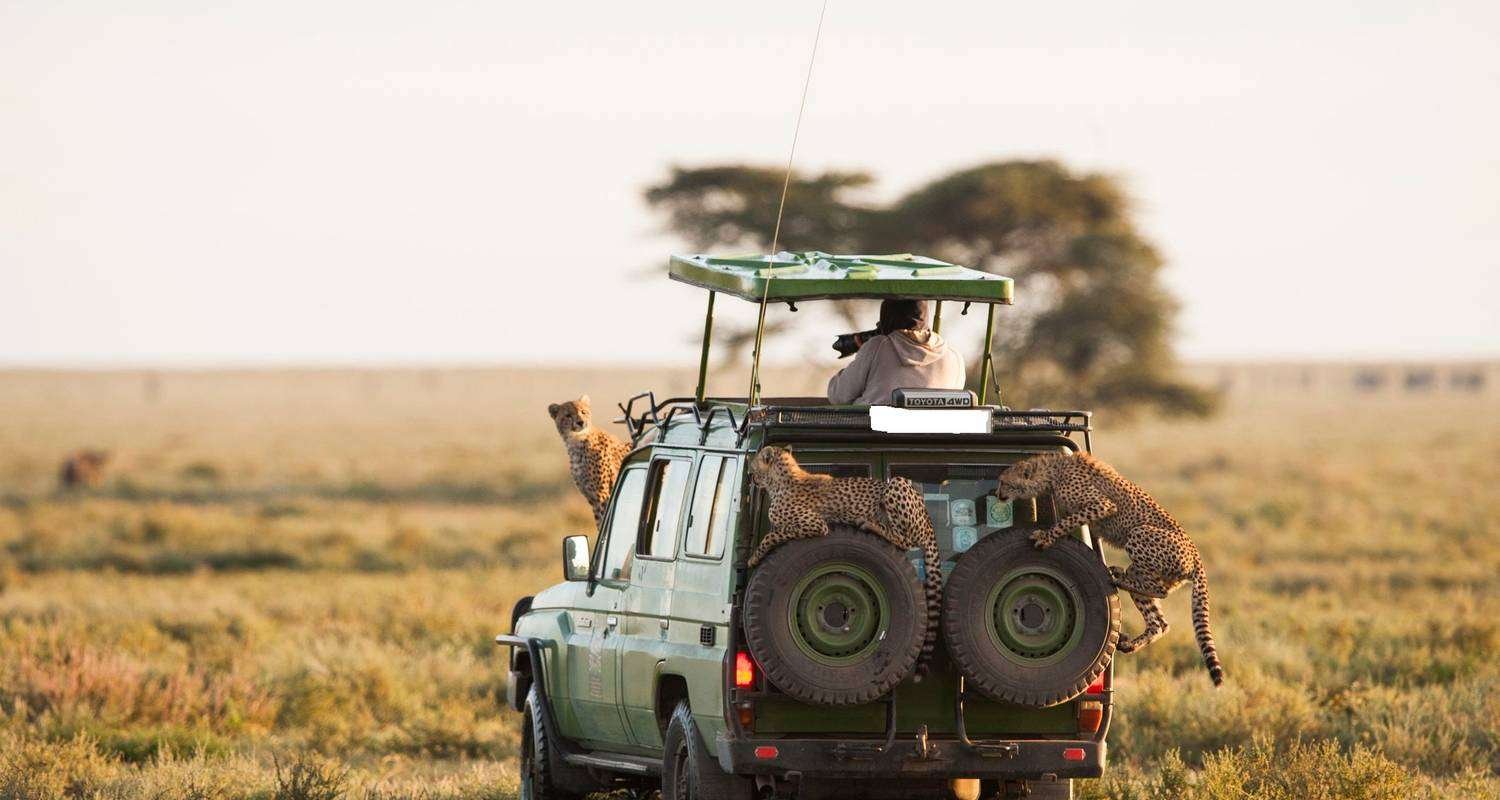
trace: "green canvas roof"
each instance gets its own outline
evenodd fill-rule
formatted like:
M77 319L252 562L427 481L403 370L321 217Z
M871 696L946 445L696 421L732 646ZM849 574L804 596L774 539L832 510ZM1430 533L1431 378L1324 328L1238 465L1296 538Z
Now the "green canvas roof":
M756 302L764 298L775 301L859 298L880 299L897 297L1012 304L1013 279L911 254L877 255L832 255L817 251L797 253L783 252L773 255L716 256L704 255L672 255L669 270L671 279Z

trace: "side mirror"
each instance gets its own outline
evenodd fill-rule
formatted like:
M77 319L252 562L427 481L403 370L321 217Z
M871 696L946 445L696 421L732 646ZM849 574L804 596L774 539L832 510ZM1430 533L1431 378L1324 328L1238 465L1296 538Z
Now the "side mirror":
M590 562L591 558L586 535L571 535L563 538L563 556L564 576L566 581L587 581L590 576Z

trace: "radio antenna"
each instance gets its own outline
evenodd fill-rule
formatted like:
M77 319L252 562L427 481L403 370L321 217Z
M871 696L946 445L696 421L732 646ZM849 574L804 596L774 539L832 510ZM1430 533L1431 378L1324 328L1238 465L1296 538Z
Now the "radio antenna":
M815 33L796 119L774 226L771 251L759 310L748 399L748 405L754 405L759 399L759 367L770 284L774 278L776 256L779 251L779 233L783 217L800 129L805 110L809 87L813 73L824 20L829 0L823 0Z
M824 19L826 15L828 0L824 0L815 32L813 45L808 65L787 162L773 233L772 250L773 257L778 251L779 234L791 177L796 147L805 110L806 102L813 72Z

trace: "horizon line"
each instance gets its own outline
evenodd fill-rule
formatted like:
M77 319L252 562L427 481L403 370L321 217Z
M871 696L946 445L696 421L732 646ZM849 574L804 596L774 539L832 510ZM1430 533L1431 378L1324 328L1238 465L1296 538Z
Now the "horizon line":
M88 361L21 362L0 362L0 373L43 372L107 373L154 372L264 372L283 371L306 372L335 371L360 372L393 371L468 371L526 369L545 371L590 370L611 371L656 370L696 372L696 365L682 366L664 362L609 362L585 360L558 362L455 359L450 361L410 360L325 361L310 360L226 360L161 362L145 361L112 363ZM1178 358L1179 367L1230 366L1312 366L1453 365L1500 365L1500 352L1483 355L1452 354L1422 355L1300 356L1239 356ZM768 368L805 368L808 362L791 360L765 363ZM710 369L710 374L749 369L748 364L727 368L722 366ZM834 362L829 367L839 366L842 362Z

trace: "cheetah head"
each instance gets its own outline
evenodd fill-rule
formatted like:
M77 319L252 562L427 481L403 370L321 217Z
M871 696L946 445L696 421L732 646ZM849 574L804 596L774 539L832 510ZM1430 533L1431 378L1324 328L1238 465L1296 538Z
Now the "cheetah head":
M750 473L753 483L766 489L789 476L798 466L795 458L789 449L773 446L766 446L759 450L750 465Z
M590 399L586 394L577 399L559 404L555 403L548 406L548 411L553 420L560 435L565 438L578 435L587 430L590 425L591 417Z
M999 478L996 495L1002 501L1033 498L1045 492L1047 488L1047 477L1043 462L1037 457L1031 457L1015 463L1003 471Z

